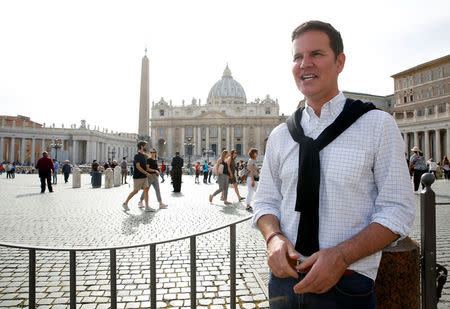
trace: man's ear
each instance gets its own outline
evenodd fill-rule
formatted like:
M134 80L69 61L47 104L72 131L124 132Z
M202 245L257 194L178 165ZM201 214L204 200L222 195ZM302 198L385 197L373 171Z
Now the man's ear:
M344 67L346 58L344 53L342 53L338 55L336 61L338 68L338 73L341 73Z

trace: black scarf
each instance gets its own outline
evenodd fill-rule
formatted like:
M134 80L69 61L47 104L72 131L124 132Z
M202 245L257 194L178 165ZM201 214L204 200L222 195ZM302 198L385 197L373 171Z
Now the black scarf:
M306 136L301 125L301 119L304 108L300 108L286 120L289 131L293 139L299 143L299 160L297 190L297 194L295 210L301 213L296 244L295 247L297 251L303 255L308 256L319 250L319 241L318 237L319 227L319 198L320 176L320 165L319 152L348 128L360 117L367 112L377 108L371 103L364 103L359 100L347 99L343 110L338 116L334 122L330 125L320 134L316 140Z

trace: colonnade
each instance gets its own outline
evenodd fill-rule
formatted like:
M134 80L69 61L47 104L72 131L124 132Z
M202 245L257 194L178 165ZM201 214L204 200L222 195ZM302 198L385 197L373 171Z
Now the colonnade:
M402 135L405 142L405 153L411 154L411 150L414 146L418 146L424 154L426 159L433 158L437 162L441 162L444 156L450 157L450 128L436 128L438 129L420 130L409 132L402 132Z

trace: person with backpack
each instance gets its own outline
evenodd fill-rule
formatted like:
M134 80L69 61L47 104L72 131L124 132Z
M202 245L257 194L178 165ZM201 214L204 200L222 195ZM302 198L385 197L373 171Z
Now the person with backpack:
M245 199L245 198L241 196L238 188L238 184L236 178L236 162L235 160L237 156L237 152L236 148L231 150L231 154L229 157L227 161L228 169L230 175L229 178L229 184L232 184L239 201L241 201Z
M127 181L128 170L127 165L126 157L123 157L123 159L120 164L121 168L121 173L122 177L121 182L123 184L128 184Z
M227 162L228 152L227 150L223 150L221 156L217 162L214 167L215 174L218 176L218 180L219 188L214 193L209 195L209 202L212 203L213 199L213 197L222 192L223 192L224 204L226 205L230 205L231 203L227 201L229 183L228 182L229 174Z
M166 180L164 178L164 174L166 170L166 166L163 160L161 162L161 171L160 176L162 179L161 183L162 183Z
M209 166L207 161L205 159L205 163L203 165L203 183L207 184L207 182L209 171Z

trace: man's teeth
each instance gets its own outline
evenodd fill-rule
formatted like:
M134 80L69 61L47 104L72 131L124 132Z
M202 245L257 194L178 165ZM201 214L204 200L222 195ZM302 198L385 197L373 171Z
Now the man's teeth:
M301 78L303 78L303 80L310 80L316 77L315 75L305 75Z

